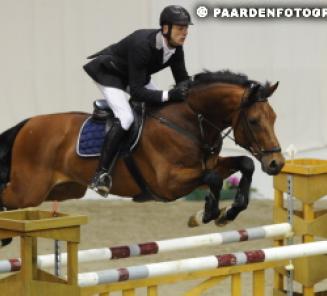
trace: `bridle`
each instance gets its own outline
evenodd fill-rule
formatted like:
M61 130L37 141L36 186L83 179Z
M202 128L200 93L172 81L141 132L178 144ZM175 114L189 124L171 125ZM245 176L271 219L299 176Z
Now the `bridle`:
M252 82L249 87L245 89L242 97L241 102L239 109L239 113L235 126L231 127L222 135L221 134L222 131L213 123L202 115L203 114L198 114L198 120L202 138L203 139L205 138L204 134L204 130L202 122L206 122L213 128L217 130L220 133L222 141L227 137L233 140L235 144L236 144L249 151L256 157L260 160L263 156L268 154L281 152L281 148L278 146L267 149L261 147L258 141L246 115L246 111L249 107L254 105L256 103L267 103L269 99L262 97L257 97L256 95L261 85L255 82ZM242 123L247 138L254 144L247 147L238 143L233 137L229 136L229 135L233 128L235 130ZM253 96L255 99L250 100L246 100L246 94L248 94L247 97ZM210 152L215 152L215 150L211 148Z
M248 93L248 96L251 96L251 93L256 93L261 86L257 83L253 82L244 92L239 110L239 114L236 122L233 128L234 130L239 126L237 125L243 124L244 129L247 138L253 140L251 141L254 145L250 145L247 147L236 142L235 138L233 140L236 144L251 152L252 154L260 160L263 156L268 154L275 153L280 153L282 149L278 146L267 149L263 148L258 142L254 132L245 113L248 108L256 103L268 103L268 98L258 97L254 96L255 99L251 100L245 100L245 94Z
M151 113L147 115L156 119L162 123L187 137L200 146L204 154L202 162L204 167L206 166L206 161L210 155L220 152L222 146L223 140L227 137L233 140L236 144L249 151L260 160L266 154L281 152L281 148L278 146L266 149L260 146L247 118L245 111L251 106L256 103L267 103L267 98L257 98L255 95L255 99L250 101L246 100L245 94L248 94L248 97L256 93L261 85L254 82L244 91L239 109L239 114L235 125L231 127L223 134L223 130L202 114L194 110L191 105L188 104L193 113L196 115L200 132L200 139L193 133L181 127L169 119L162 116ZM234 128L234 130L241 124L243 125L246 135L254 144L247 147L238 143L234 138L229 135ZM207 143L206 138L206 130L204 126L204 122L212 128L217 131L217 136L212 144Z

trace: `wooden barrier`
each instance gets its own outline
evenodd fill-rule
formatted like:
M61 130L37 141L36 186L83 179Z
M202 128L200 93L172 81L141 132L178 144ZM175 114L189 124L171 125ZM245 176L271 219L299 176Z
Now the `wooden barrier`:
M315 237L327 239L327 209L315 209L315 203L324 196L327 195L327 161L316 159L296 159L287 161L281 173L274 177L275 200L274 205L274 223L280 223L288 221L289 212L284 197L288 194L300 204L300 208L296 209L292 217L294 233L300 242L306 243L314 241ZM318 256L310 258L303 258L295 260L292 264L294 265L294 280L303 285L302 295L307 296L311 296L315 295L314 286L322 280L327 278L327 256ZM286 274L284 269L277 269L275 275L275 287L274 296L285 295L284 280ZM285 243L281 240L276 240L276 245L280 246ZM321 293L318 295L327 295L327 291Z
M11 237L20 237L21 243L21 256L22 266L20 271L0 280L0 291L5 291L6 295L29 296L44 295L51 296L66 295L75 296L80 295L80 289L78 286L78 262L77 257L78 245L80 241L80 225L87 223L87 216L71 216L59 213L55 218L52 212L31 210L12 211L0 213L0 239ZM37 238L45 238L67 242L67 255L68 259L67 272L67 281L59 278L37 267Z
M183 273L199 271L224 267L229 266L243 265L261 262L268 262L293 259L303 257L307 257L316 255L327 254L327 241L322 241L304 244L300 244L280 247L232 253L228 254L178 260L174 261L155 263L116 269L111 269L93 272L79 274L79 284L81 287L118 282L137 279L142 279L167 275L171 275Z
M282 267L288 264L288 259L293 258L327 253L327 241L308 244L243 252L199 258L182 259L177 261L149 264L127 268L115 269L78 275L78 249L80 225L86 223L86 217L82 216L77 217L60 214L54 218L51 212L25 210L0 213L0 238L11 236L21 236L21 270L0 281L0 291L6 291L6 295L18 295L33 296L46 294L50 296L63 295L75 296L80 295L92 295L96 293L103 296L115 291L121 291L123 296L134 296L137 287L147 287L147 295L152 296L158 295L158 287L163 284L172 283L194 279L204 279L204 281L183 294L187 296L200 295L205 291L218 283L223 279L231 276L231 293L236 296L241 295L242 288L241 281L241 272L253 272L253 296L265 295L264 273L267 268ZM62 240L67 242L67 279L62 279L44 271L37 266L37 237L41 237ZM259 234L263 228L271 230L275 227L286 230L285 226L268 226L258 227L256 231L250 230L248 234L252 231L253 237ZM227 232L219 235L225 238L236 232ZM238 237L244 237L244 231L238 231ZM166 246L170 245L166 240Z
M282 238L292 234L291 224L287 223L283 223L279 224L267 225L252 228L208 234L157 241L110 247L104 248L84 250L78 252L78 262L81 263L93 262L97 261L118 259L130 257L158 254L179 250L183 250L207 246L217 246L232 243L268 238ZM0 273L5 273L20 270L21 264L21 258L14 258L16 259L0 260ZM39 268L46 268L54 266L55 258L54 254L49 254L47 255L42 255L37 257L37 264ZM61 256L61 265L67 265L67 253L63 253Z

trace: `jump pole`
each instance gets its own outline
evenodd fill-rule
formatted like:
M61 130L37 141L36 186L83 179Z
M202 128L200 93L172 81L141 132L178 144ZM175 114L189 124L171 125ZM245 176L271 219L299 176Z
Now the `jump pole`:
M214 269L223 267L241 265L263 262L269 262L281 260L286 260L317 255L327 254L327 241L320 241L316 242L271 248L241 252L237 252L229 254L186 259L164 262L141 265L124 268L82 273L78 275L78 282L80 287L85 287L131 280L142 279L153 277L178 274L210 269Z
M215 233L157 241L121 246L84 250L78 252L78 262L81 263L118 259L137 256L156 254L172 251L183 250L206 246L216 246L231 243L267 238L288 237L292 232L292 226L288 223L281 223L239 230L230 231L219 233ZM14 259L2 260L0 262L0 273L12 272L20 270L21 264L21 258ZM40 255L37 260L39 268L53 267L55 260L55 254L49 254L47 255ZM67 253L61 253L61 265L67 265Z

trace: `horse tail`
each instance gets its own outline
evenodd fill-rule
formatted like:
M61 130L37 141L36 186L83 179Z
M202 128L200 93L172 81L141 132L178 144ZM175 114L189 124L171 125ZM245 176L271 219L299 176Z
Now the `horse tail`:
M1 194L6 185L10 179L10 170L11 166L12 150L14 143L16 137L18 133L28 120L26 119L15 126L7 130L0 135L0 211L6 210L5 209L2 202ZM5 238L0 240L0 248L4 247L10 244L13 238Z
M21 128L22 128L29 119L26 119L15 126L7 130L1 134L0 135L0 194L7 182L8 184L10 177L11 160L12 152L13 145L16 137Z

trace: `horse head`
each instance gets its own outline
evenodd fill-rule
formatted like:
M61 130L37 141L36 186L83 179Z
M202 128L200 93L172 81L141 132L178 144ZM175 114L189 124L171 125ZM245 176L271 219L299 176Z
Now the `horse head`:
M217 72L207 72L201 73L195 76L194 81L190 89L190 93L187 101L193 111L201 114L209 121L221 130L231 126L234 133L235 143L249 151L261 162L262 170L270 175L275 175L279 173L283 166L285 161L277 138L275 134L274 127L276 115L269 103L268 98L274 93L278 86L278 83L272 85L268 83L264 85L254 81L248 80L245 75L237 74L227 71L221 71Z
M233 115L232 124L236 143L249 151L261 162L262 170L271 175L275 175L279 173L284 164L285 160L281 152L280 145L274 130L274 126L276 118L276 114L267 99L274 93L278 86L278 82L273 85L267 83L264 86L256 82L250 82L249 86L245 90L243 96L241 97L239 110Z

